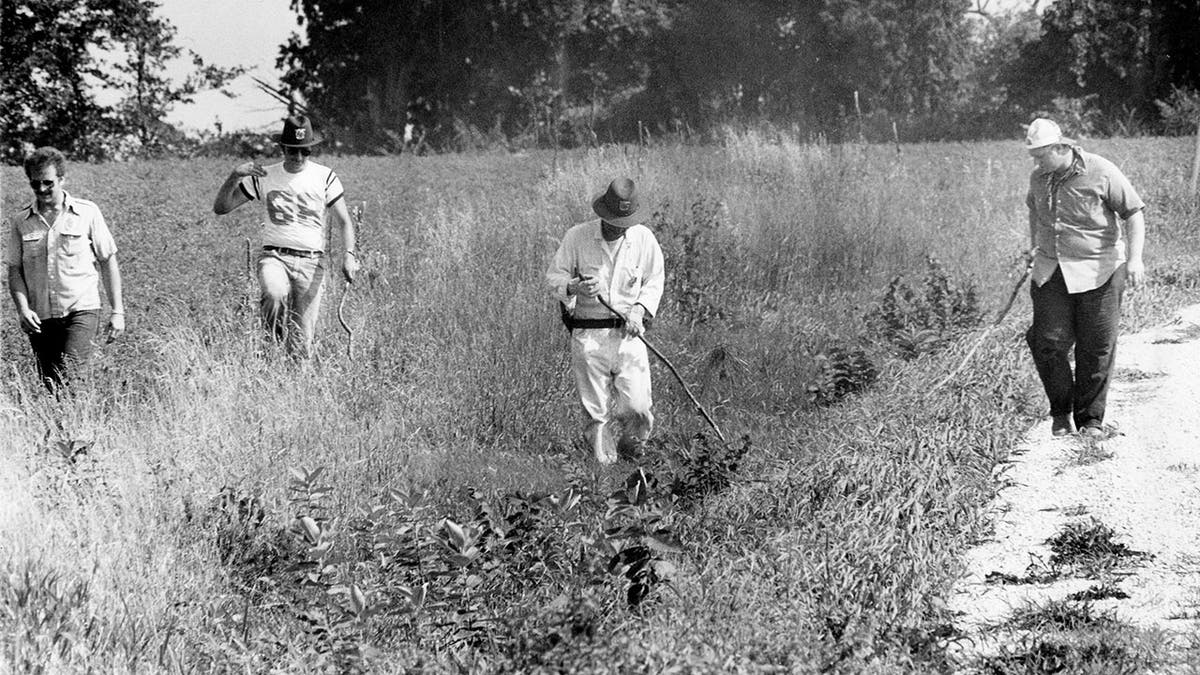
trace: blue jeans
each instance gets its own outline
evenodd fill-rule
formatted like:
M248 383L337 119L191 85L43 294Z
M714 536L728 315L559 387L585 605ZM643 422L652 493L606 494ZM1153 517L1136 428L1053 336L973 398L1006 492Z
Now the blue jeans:
M1031 284L1033 322L1026 334L1026 339L1049 401L1051 414L1055 416L1072 414L1077 428L1102 425L1119 333L1120 310L1127 269L1122 264L1100 288L1074 294L1068 293L1060 268L1041 287ZM1074 373L1069 356L1074 346Z
M94 341L99 325L99 310L80 310L62 317L41 319L41 333L30 334L29 339L38 363L39 374L47 388L52 391L79 378L94 349Z

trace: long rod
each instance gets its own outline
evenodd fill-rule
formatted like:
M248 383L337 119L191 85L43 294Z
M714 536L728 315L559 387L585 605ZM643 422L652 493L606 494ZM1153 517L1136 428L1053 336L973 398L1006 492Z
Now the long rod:
M938 390L957 375L968 362L994 328L1000 324L1012 307L1018 294L1031 273L1033 264L1029 264L1012 290L1006 303L996 318L976 340L966 354L953 370L939 381L930 391Z
M714 420L693 394L688 386L670 360L642 335L637 336L654 355L660 359L679 383L692 403L715 432L723 443L727 442L726 438ZM615 309L604 300L602 296L596 295L597 300L607 309L623 321L627 321L627 317Z

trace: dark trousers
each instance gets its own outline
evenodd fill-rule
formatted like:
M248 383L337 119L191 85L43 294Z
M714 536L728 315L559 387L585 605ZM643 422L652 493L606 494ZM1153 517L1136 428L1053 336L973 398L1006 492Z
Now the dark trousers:
M48 389L55 391L64 384L78 379L93 350L99 322L99 310L81 310L56 318L43 318L41 322L41 332L28 336L38 363L39 373Z
M1089 291L1074 294L1068 293L1060 268L1056 270L1049 280L1039 287L1032 283L1033 324L1025 334L1031 353L1048 398L1052 415L1072 414L1077 428L1101 425L1105 414L1106 399L1113 368L1118 336L1121 302L1127 272L1122 264L1103 286ZM1075 351L1074 373L1069 357L1073 346Z

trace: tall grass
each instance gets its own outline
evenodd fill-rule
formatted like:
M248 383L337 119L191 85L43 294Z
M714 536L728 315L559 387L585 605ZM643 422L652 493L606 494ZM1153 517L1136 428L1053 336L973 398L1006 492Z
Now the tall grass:
M974 286L985 315L1001 304L1015 281L1013 260L1028 239L1023 202L1028 163L1016 144L941 144L893 147L810 145L760 132L743 132L714 147L609 147L567 155L328 159L348 187L348 199L367 203L360 247L367 267L353 288L329 284L318 359L301 365L279 357L259 336L244 254L262 216L251 206L220 219L208 207L230 164L211 160L72 167L67 190L101 203L121 247L131 331L123 342L101 348L92 389L58 405L31 381L29 351L10 320L0 336L11 375L0 405L0 474L5 658L64 671L336 669L370 662L377 670L657 670L661 669L926 670L939 667L946 617L938 601L956 575L956 553L981 532L981 508L992 493L991 469L1042 404L1019 334L1025 299L958 380L939 392L928 389L964 352L960 346L902 362L871 329L869 319L894 276L919 280L931 255L961 284ZM534 523L552 522L532 494L582 489L597 509L580 522L602 523L605 496L623 476L594 472L577 438L581 416L566 368L566 335L541 281L545 263L568 225L590 217L591 198L620 173L634 176L668 256L672 289L650 338L678 364L732 438L748 434L754 443L731 487L690 506L665 507L664 522L684 540L672 586L639 611L621 607L619 583L579 571L536 578L496 551L504 577L485 576L483 607L498 623L492 638L448 650L382 616L339 629L370 648L349 663L299 619L316 601L287 586L277 565L296 563L296 494L288 491L292 468L324 466L330 534L348 558L338 564L377 598L398 582L349 552L362 511L391 490L427 494L431 533L443 514L465 523L492 496L523 492ZM1120 162L1150 203L1149 263L1168 272L1131 303L1127 328L1159 320L1197 292L1195 202L1184 186L1185 139L1102 143L1097 150ZM647 465L666 479L704 426L670 375L655 364L658 453ZM836 346L859 349L880 365L878 384L828 409L811 406L806 388L822 375L816 357ZM38 623L17 609L16 596L63 604L59 623ZM5 213L26 200L17 170L3 170ZM352 360L332 311L344 293L354 339ZM249 529L239 545L246 567L229 564L229 519ZM567 545L552 537L537 545L551 551Z

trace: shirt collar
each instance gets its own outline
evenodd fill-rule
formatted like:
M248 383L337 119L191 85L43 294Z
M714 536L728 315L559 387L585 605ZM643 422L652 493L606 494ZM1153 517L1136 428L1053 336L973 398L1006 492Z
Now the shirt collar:
M1087 170L1086 162L1083 152L1079 146L1072 146L1072 150L1073 158L1071 163L1061 175L1058 174L1054 171L1045 172L1042 175L1051 180L1064 180L1072 176L1086 174Z
M79 213L75 201L68 192L64 190L63 195L64 195L63 202L65 211L70 211L78 215ZM26 218L32 217L38 215L36 196L26 208Z

